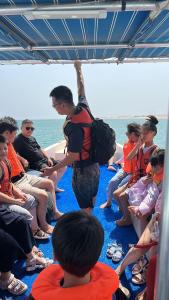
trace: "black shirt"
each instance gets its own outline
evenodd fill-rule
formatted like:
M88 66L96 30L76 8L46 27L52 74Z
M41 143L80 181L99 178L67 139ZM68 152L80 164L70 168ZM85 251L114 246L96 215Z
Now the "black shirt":
M27 160L29 163L30 168L35 168L36 163L41 161L43 163L47 162L47 160L43 154L40 150L41 148L40 146L34 137L25 137L21 134L19 134L16 138L13 145L17 153Z

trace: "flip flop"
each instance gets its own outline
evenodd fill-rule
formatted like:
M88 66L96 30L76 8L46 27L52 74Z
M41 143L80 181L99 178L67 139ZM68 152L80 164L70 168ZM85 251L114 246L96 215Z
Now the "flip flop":
M132 275L136 275L142 272L144 268L148 263L148 261L146 257L144 256L142 256L133 267L132 270Z
M18 296L22 294L27 290L28 286L20 280L16 278L15 277L12 273L11 274L8 280L6 281L4 281L0 280L0 289L5 290L6 290L10 293L14 295L17 295Z
M119 245L117 245L116 249L113 254L112 257L112 262L118 263L122 258L124 254L123 249L122 251L122 247L119 243Z
M34 238L38 240L44 240L49 238L49 235L39 228L37 228L37 229L33 234Z
M138 274L133 276L132 279L132 283L136 284L137 285L141 285L146 283L146 270L144 270L144 272Z
M114 243L108 245L108 248L106 254L108 258L112 258L112 256L116 250L118 245L116 245L118 244L114 242Z

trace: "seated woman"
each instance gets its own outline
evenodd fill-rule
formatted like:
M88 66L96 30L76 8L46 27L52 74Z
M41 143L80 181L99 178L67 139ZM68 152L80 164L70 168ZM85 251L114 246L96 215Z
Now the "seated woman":
M102 208L110 207L111 205L112 200L113 196L113 192L119 187L129 182L130 179L135 168L136 159L134 157L132 160L128 160L128 156L135 146L137 141L138 141L140 134L140 125L135 123L132 123L127 125L127 132L126 134L128 138L127 144L126 142L123 147L124 161L124 165L109 182L108 184L107 191L107 201L100 206Z
M136 161L134 174L131 179L129 183L124 185L116 190L113 194L119 205L121 211L123 215L121 219L116 221L117 226L126 226L131 224L131 220L130 215L128 208L129 204L128 202L129 198L129 192L131 187L142 177L146 175L146 169L150 158L152 154L157 147L154 143L153 141L154 137L157 133L157 129L156 125L159 121L153 116L149 116L146 118L146 122L142 125L141 130L141 136L133 149L129 155L128 159L132 159L136 156Z
M8 208L6 209L0 208L0 238L1 242L0 253L0 273L1 271L0 280L0 289L7 290L11 293L15 295L20 295L26 291L27 287L24 283L14 277L14 276L11 272L12 265L15 260L21 258L26 258L26 271L33 271L37 269L43 269L49 265L54 261L41 257L43 253L40 253L35 245L35 241L33 237L32 232L28 223L26 219L22 216L15 212L11 212Z
M26 119L22 121L21 129L21 133L16 137L14 143L14 147L16 151L19 155L18 156L24 167L28 167L28 164L31 169L40 171L44 168L48 166L50 167L57 163L54 159L50 158L45 151L41 148L36 139L32 135L33 132L35 128L33 126L33 121L29 120L30 119ZM52 175L48 177L53 181L56 190L54 191L58 192L62 192L63 190L58 188L58 183L61 178L65 172L66 171L66 167L59 169L56 173L56 171L52 173Z
M139 259L149 250L149 246L153 246L151 248L151 256L157 251L156 242L159 238L158 234L157 225L160 220L161 207L162 201L162 193L160 193L155 206L155 213L145 229L139 240L139 241L136 246L131 248L127 254L124 259L117 268L116 271L120 277L124 271L127 266L135 262ZM140 273L143 269L144 265L140 264L133 266L133 274L135 274Z

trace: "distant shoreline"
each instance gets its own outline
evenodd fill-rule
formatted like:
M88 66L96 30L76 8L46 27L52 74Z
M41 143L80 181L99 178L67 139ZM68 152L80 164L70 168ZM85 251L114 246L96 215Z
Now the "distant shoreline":
M147 115L138 116L134 115L135 116L129 115L131 116L127 115L125 116L113 116L107 117L109 116L105 117L102 118L106 119L124 119L122 120L129 119L145 119ZM163 120L163 119L166 120L168 119L168 116L166 115L156 115L155 113L155 115L158 119Z

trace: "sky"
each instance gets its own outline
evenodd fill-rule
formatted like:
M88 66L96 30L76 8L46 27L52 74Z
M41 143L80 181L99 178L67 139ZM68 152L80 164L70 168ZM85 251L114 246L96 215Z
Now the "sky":
M169 63L148 63L144 64L127 64L119 65L111 64L83 65L82 69L85 81L86 95L92 111L95 116L110 118L114 116L126 116L154 114L167 114L168 109L169 91ZM76 75L73 65L42 65L0 66L0 117L9 115L19 120L27 118L34 119L52 119L61 117L54 111L51 104L51 100L49 96L51 90L58 85L66 85L72 90L75 103L77 103L77 94Z

